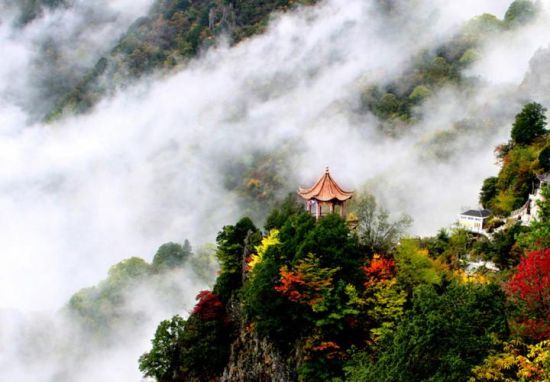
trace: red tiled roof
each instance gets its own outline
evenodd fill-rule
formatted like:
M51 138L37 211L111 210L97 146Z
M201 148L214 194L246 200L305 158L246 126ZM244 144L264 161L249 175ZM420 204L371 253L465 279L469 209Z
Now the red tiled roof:
M300 187L298 194L306 200L315 199L319 201L330 201L336 199L340 201L346 201L352 197L353 193L348 191L344 191L334 180L331 176L328 167L324 174L312 187L304 189Z

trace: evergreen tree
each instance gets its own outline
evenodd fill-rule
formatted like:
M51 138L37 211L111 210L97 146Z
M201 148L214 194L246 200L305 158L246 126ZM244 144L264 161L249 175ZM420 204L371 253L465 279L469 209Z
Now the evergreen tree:
M520 113L516 115L511 134L512 139L516 144L525 145L529 145L538 137L548 133L545 129L547 116L545 114L547 110L541 104L534 102L525 105Z
M497 187L498 177L489 177L484 180L482 188L480 193L480 197L479 201L484 208L490 208L491 202L496 196L498 192Z
M550 171L550 146L548 146L543 149L539 154L538 161L539 159L539 165L541 166L544 171Z
M176 243L171 242L163 244L158 250L153 259L152 266L158 271L180 267L185 263L192 254L192 249L190 243L186 239L183 245Z

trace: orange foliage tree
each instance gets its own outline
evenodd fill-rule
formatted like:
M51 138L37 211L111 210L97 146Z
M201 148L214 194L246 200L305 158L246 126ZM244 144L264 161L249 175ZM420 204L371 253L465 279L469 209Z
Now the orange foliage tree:
M281 267L280 272L280 283L274 287L275 290L287 297L290 301L305 304L312 306L313 310L324 302L332 290L333 286L333 277L335 273L339 271L339 267L334 269L321 267L319 259L312 254L308 254L305 259L299 260L295 266L291 269L286 266Z

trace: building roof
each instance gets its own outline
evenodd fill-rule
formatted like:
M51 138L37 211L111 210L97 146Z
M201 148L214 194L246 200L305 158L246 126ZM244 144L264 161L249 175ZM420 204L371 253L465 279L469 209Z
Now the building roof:
M468 216L475 217L486 218L490 216L491 215L491 211L487 209L479 209L475 210L469 210L460 214L463 216Z
M315 199L319 201L330 201L335 199L341 201L345 201L351 198L354 192L345 191L337 184L331 176L328 167L327 167L325 172L313 186L309 188L300 188L298 192L299 195L306 200Z

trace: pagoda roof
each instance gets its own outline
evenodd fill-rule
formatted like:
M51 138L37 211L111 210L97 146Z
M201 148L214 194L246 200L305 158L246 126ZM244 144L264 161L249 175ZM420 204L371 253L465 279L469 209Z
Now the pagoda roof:
M309 188L299 188L298 194L306 200L315 199L319 201L325 201L338 200L343 202L351 198L354 192L345 191L339 186L331 176L328 167L327 167L325 172L313 186Z

